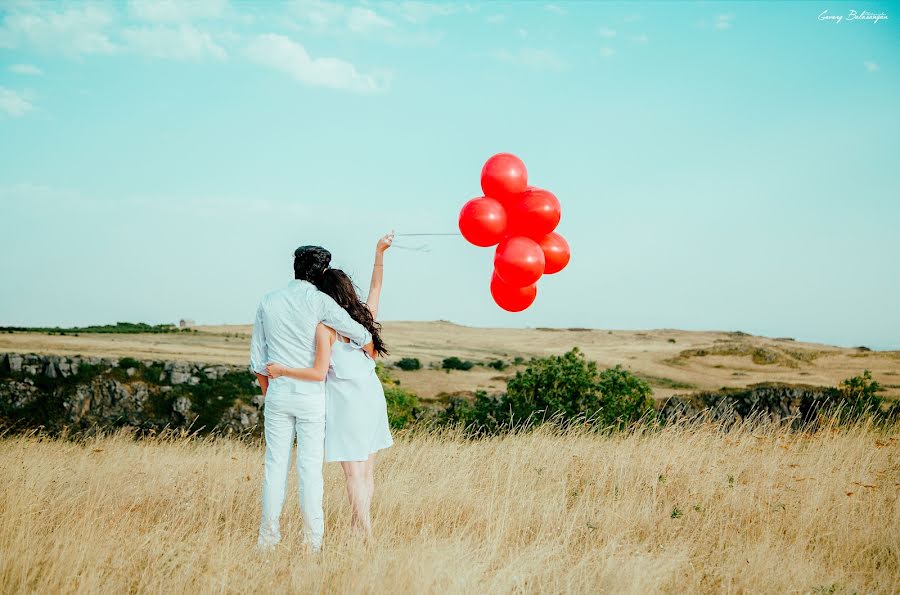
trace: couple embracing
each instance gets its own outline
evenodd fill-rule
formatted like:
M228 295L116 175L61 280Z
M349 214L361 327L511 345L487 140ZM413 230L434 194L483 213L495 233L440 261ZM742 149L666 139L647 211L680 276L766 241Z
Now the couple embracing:
M258 305L251 343L251 369L255 372L264 395L265 469L262 494L262 516L258 541L260 549L270 549L281 541L279 521L285 497L293 443L297 439L296 463L299 477L299 497L304 529L304 541L315 551L321 549L324 531L323 490L323 461L342 463L352 512L351 526L365 537L371 537L370 509L374 490L375 453L392 445L383 388L375 372L375 357L387 354L376 319L383 275L383 255L393 242L393 232L378 241L368 300L362 303L348 274L330 267L331 253L319 246L302 246L294 252L294 280L286 287L267 294Z

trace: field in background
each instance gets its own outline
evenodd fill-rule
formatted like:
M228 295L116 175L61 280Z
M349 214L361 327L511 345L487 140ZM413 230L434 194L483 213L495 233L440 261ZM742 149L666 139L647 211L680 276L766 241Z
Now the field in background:
M445 322L385 322L385 336L391 351L388 364L402 357L418 357L426 367L439 364L443 358L454 356L478 362L560 354L576 346L603 368L620 364L649 381L657 399L698 390L716 390L723 387L740 387L767 381L832 386L869 368L875 380L887 389L884 396L900 398L900 352L876 352L752 336L741 333L680 331L676 330L616 331L577 329L496 329L467 327ZM48 354L89 355L191 361L245 365L248 359L249 326L199 326L196 333L55 335L40 333L0 334L0 351ZM497 392L504 390L507 377L515 372L515 367L500 371L478 365L469 371L420 370L411 372L391 371L404 385L426 400L446 394L481 391Z
M900 430L860 427L791 434L775 428L737 428L727 432L713 426L669 427L655 433L603 436L575 431L560 435L548 429L469 443L451 434L400 436L397 445L385 452L378 467L374 519L377 543L368 549L348 537L348 511L339 467L326 466L326 547L320 558L307 553L299 542L300 526L294 473L283 523L285 543L266 559L255 553L263 454L261 446L230 440L149 439L136 442L124 435L77 442L14 435L0 441L0 592L311 592L334 593L401 592L471 593L475 592L896 593L900 588Z

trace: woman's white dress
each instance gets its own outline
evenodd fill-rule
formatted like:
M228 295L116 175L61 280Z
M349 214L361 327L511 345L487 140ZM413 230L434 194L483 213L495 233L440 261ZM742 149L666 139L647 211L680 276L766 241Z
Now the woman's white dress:
M390 447L393 443L389 427L386 402L382 385L375 372L375 362L362 350L344 342L339 336L332 349L332 356L326 383L326 424L325 441L326 461L366 461L372 453Z

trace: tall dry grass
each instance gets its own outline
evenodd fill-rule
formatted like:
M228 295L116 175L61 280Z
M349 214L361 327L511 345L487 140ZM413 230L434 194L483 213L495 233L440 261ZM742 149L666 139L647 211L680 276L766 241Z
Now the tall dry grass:
M326 467L327 542L320 557L299 546L300 519L294 490L282 518L286 542L274 553L263 557L254 551L263 455L259 445L229 440L150 439L138 442L123 434L77 442L35 437L8 437L0 441L0 591L5 592L399 592L711 592L896 593L900 588L900 477L898 429L878 430L866 425L794 435L776 427L722 429L708 424L626 435L600 436L576 430L558 433L547 429L472 443L448 433L402 437L383 457L377 472L378 490L373 512L378 543L368 548L348 537L348 508L338 467Z

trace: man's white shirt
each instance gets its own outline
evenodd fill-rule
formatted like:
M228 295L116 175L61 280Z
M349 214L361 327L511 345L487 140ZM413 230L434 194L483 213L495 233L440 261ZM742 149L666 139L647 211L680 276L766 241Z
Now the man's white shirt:
M274 291L263 297L257 309L251 342L250 367L253 372L266 375L266 365L270 362L276 362L292 368L310 368L314 365L316 343L315 338L316 328L319 322L323 322L360 348L372 340L371 334L332 299L307 281L293 280L288 286ZM324 383L302 381L283 376L275 379L270 379L269 390L281 392L320 392Z

